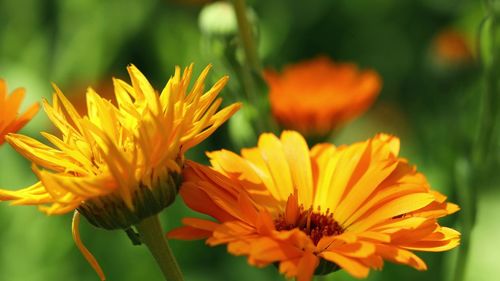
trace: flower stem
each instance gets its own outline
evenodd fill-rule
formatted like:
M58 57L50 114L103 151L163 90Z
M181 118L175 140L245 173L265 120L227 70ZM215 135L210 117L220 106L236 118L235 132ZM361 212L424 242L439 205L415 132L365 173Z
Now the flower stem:
M454 280L459 281L465 280L466 270L470 246L471 235L474 224L476 213L477 196L475 187L472 183L470 161L464 158L459 158L455 164L455 182L457 189L457 196L461 206L460 218L461 222L461 237L460 246L458 249L457 259L455 265Z
M161 269L166 280L171 281L184 281L183 277L177 262L167 241L163 233L158 215L154 215L141 221L136 227L142 241L147 247L155 259Z
M245 0L230 0L232 1L238 24L239 36L241 40L245 57L245 61L238 69L240 73L240 79L247 97L248 102L255 107L259 109L261 105L258 94L259 90L259 84L258 82L262 80L261 74L262 68L258 54L257 45L254 39L254 33L252 29L252 26L249 20ZM265 118L255 118L254 122L256 130L258 133L270 130L263 120Z
M486 15L485 20L489 22L489 32L487 35L490 39L488 44L485 49L490 58L487 62L481 62L484 74L485 88L481 96L479 127L477 132L475 148L473 152L473 163L477 168L484 166L491 161L491 152L496 144L495 125L499 112L498 107L500 102L498 93L500 69L500 42L498 41L500 36L500 10L498 1L489 0L484 2L488 14ZM478 32L480 37L483 28L488 25L482 23ZM478 51L482 50L478 46Z
M257 50L253 35L252 29L247 16L247 11L246 7L245 0L232 0L237 19L240 37L241 37L243 45L247 63L254 71L260 70L260 62L257 54Z
M491 152L496 144L495 123L498 118L500 102L498 88L500 83L499 79L500 71L500 43L498 39L500 35L500 11L497 3L493 0L485 0L484 3L486 8L487 14L481 23L478 32L478 50L480 60L482 56L480 52L483 48L480 46L483 29L488 26L489 30L488 35L490 39L488 46L485 49L489 58L488 61L481 61L484 74L485 88L481 95L480 108L480 113L475 142L472 148L469 162L464 160L456 162L456 169L458 193L459 200L462 207L461 217L462 229L461 245L459 249L455 266L455 272L454 281L461 281L466 279L466 267L470 248L472 231L475 223L477 208L477 195L478 191L476 187L488 176L484 176L491 171Z

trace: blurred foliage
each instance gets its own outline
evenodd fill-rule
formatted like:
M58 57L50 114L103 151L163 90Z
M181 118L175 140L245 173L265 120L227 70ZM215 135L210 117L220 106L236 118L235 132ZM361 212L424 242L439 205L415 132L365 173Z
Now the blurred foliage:
M280 69L287 64L322 54L339 61L347 61L378 71L383 78L383 92L373 108L361 118L349 124L331 140L339 144L363 140L381 131L399 135L402 141L402 154L426 174L432 186L454 199L454 163L472 147L479 114L479 97L484 88L476 58L460 65L436 63L435 39L442 30L455 29L464 34L475 58L478 54L474 44L477 29L485 13L479 0L418 0L410 1L286 0L264 1L248 1L256 16L259 51L265 67ZM226 102L242 99L238 76L227 57L222 56L200 31L198 21L202 1L116 0L101 1L93 0L1 0L0 5L0 76L8 82L10 90L21 86L27 89L26 105L51 96L50 80L54 82L67 94L77 98L85 93L81 85L98 86L109 82L112 75L126 79L126 65L133 62L150 78L157 89L163 87L175 65L184 66L194 61L197 73L208 63L214 64L211 83L227 72L232 78L224 93ZM0 280L15 281L68 280L97 280L96 276L72 242L69 216L46 217L34 208L0 205L0 220L3 224L0 234ZM100 262L109 280L159 280L161 274L144 247L133 247L124 233L104 231L82 222L81 228L83 240ZM185 242L173 241L172 245L187 280L276 280L280 278L272 266L262 269L247 266L244 258L229 255L223 246L211 249L200 242ZM473 237L467 280L489 280L500 272L496 262L500 257L498 240L491 237L500 227L494 215L500 203L499 173L492 173L486 182L480 184L478 224ZM369 280L450 280L454 251L447 253L420 254L429 265L429 271L416 273L413 269L387 263L383 271L371 273ZM204 151L224 148L235 149L253 144L249 141L257 132L245 122L245 117L260 118L268 113L249 108L246 116L236 116L232 124L231 133L225 128L188 154L188 158L206 163ZM7 145L0 147L0 186L15 189L35 182L28 163ZM180 199L161 215L165 229L180 225L180 217L191 214ZM39 139L39 130L52 130L42 112L22 132ZM324 280L353 280L344 271L327 276ZM491 155L495 164L500 163L499 144L495 143ZM491 38L486 36L479 40L483 48ZM229 143L230 136L237 136L240 142ZM456 216L442 223L452 226ZM261 98L265 98L265 87L259 87Z

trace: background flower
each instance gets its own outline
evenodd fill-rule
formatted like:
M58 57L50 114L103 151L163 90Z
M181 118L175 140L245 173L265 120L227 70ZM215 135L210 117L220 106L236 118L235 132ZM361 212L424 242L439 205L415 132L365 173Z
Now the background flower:
M432 48L434 58L436 62L444 67L453 67L462 66L473 62L473 53L471 45L472 45L471 40L462 32L449 28L440 31L433 40Z
M269 96L273 114L279 123L285 128L297 130L307 135L323 136L328 134L339 126L356 117L368 109L379 93L381 88L381 79L377 73L371 70L359 71L355 65L343 63L335 63L326 57L321 57L287 66L281 74L268 70L264 74L265 79L269 86Z
M29 109L19 116L19 108L24 97L25 93L24 89L19 88L9 95L7 91L7 86L4 80L0 79L0 146L4 141L5 137L8 133L15 132L22 128L27 122L31 120L34 115L38 112L39 107L38 103L32 105Z

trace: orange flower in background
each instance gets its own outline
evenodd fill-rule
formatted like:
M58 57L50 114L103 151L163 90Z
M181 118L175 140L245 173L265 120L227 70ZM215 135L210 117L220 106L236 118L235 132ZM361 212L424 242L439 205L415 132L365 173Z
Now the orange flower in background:
M264 71L264 77L270 89L269 93L272 112L279 123L285 128L297 130L307 135L325 135L342 124L358 116L369 108L381 90L381 79L377 73L371 70L359 71L355 65L335 63L325 56L314 59L286 67L282 74L278 74L272 71Z
M191 209L213 217L216 221L196 218L183 218L184 226L168 233L169 238L186 239L205 239L210 246L226 244L231 254L247 256L250 264L260 267L272 264L279 264L279 271L288 278L295 277L300 281L311 280L314 274L325 274L341 268L357 278L367 277L370 268L381 269L385 260L405 264L420 270L426 270L426 264L411 251L426 251L435 252L448 250L458 246L460 234L456 231L439 225L436 219L455 212L459 209L457 205L446 202L446 197L431 189L424 176L404 159L398 157L400 139L382 133L369 140L338 148L331 144L319 144L309 149L303 137L298 132L286 131L278 138L270 133L261 135L257 148L242 149L241 156L226 150L208 153L212 168L192 162L188 162L183 174L185 180L180 193L185 202Z
M434 39L433 43L434 51L436 58L440 64L449 65L455 65L464 64L472 61L473 57L471 43L467 39L465 35L457 31L450 29L445 29L438 34Z
M25 95L25 90L21 88L16 89L11 95L7 95L7 86L4 80L0 79L0 145L5 141L5 137L8 133L15 132L22 128L28 121L30 121L37 112L39 108L38 103L32 105L29 109L19 116L18 110L23 99Z

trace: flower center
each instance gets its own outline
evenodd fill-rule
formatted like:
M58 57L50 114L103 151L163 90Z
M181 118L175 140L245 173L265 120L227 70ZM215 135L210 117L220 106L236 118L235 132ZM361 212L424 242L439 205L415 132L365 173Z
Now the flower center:
M294 220L290 220L290 216L287 217L286 211L278 216L278 218L274 220L275 226L277 231L286 230L297 228L309 236L316 246L323 236L329 236L342 234L344 231L340 225L334 220L333 215L328 208L323 214L318 206L317 211L313 211L312 207L306 210L301 206L300 206Z

